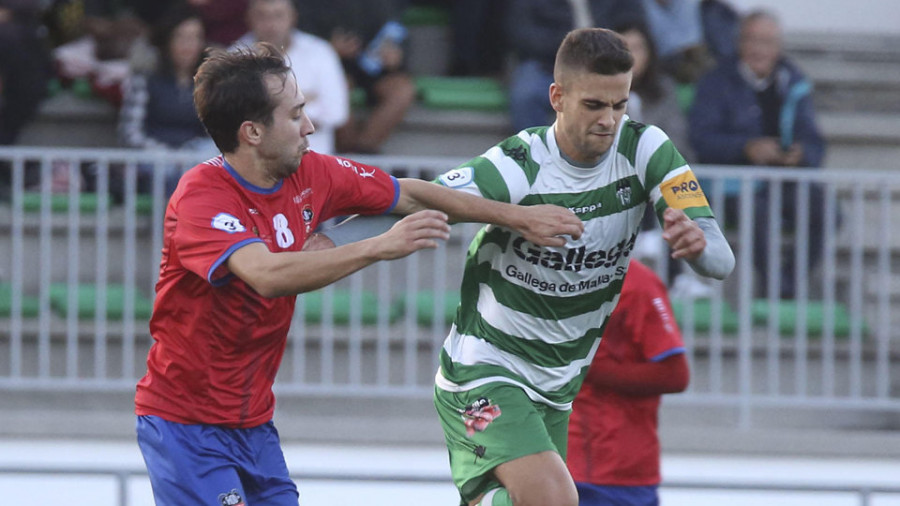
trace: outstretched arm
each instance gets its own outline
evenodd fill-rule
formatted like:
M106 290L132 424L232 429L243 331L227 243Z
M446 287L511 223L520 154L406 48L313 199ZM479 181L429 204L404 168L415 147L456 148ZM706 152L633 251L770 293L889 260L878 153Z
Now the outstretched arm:
M495 201L471 195L418 179L406 178L400 179L401 195L394 212L401 214L406 214L427 208L440 210L448 214L451 222L473 222L493 224L517 230L529 241L542 246L565 246L566 240L562 235L568 235L576 239L581 236L584 226L580 219L569 209L552 205L523 206Z
M437 248L437 239L446 240L449 236L449 227L446 214L428 209L406 217L395 224L386 233L357 242L324 251L318 237L305 251L272 253L262 242L255 242L240 248L230 255L227 262L229 270L248 284L263 297L274 297L297 294L317 289L343 278L377 261L401 258L423 248Z

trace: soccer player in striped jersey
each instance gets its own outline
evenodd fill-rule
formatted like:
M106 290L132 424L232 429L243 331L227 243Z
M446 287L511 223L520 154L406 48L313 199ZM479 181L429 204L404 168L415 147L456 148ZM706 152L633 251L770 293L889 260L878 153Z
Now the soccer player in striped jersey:
M701 275L723 280L734 268L734 257L689 166L662 130L630 120L626 114L633 60L620 36L609 30L592 28L570 31L558 50L549 98L557 116L554 125L525 129L438 179L445 186L493 200L524 205L555 204L571 209L584 223L584 234L560 247L541 247L509 228L489 225L481 230L470 247L461 288L461 305L441 353L434 398L449 450L451 469L463 505L507 505L574 506L579 502L575 486L565 464L570 409L597 349L610 314L617 303L645 206L650 205L657 213L673 258L683 258Z

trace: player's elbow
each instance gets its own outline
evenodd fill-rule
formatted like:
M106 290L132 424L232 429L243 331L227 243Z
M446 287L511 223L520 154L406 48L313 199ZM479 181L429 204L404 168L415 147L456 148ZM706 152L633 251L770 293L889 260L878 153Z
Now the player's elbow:
M688 388L690 380L690 372L687 360L683 355L679 355L670 374L670 393L679 393L684 391Z
M676 375L673 382L672 387L673 389L671 393L679 393L683 392L688 388L690 380L690 373L686 368L683 373Z

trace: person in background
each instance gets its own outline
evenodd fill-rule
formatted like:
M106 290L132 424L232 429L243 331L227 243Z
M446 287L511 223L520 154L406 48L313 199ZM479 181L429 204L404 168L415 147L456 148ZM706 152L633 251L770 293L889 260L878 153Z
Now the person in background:
M265 42L251 49L213 52L194 75L196 112L223 155L196 165L182 177L166 209L162 257L150 327L153 343L147 357L147 374L137 383L135 401L137 441L145 461L157 506L208 504L298 506L298 491L289 474L273 419L275 399L272 389L284 352L297 294L319 289L378 261L400 258L449 238L448 220L485 222L518 230L535 243L554 247L565 243L562 233L578 237L582 225L572 211L558 206L518 207L464 194L421 180L394 178L375 167L309 150L307 137L316 132L304 109L306 99L279 49ZM321 222L339 214L390 214L408 215L378 237L323 251L305 245Z
M298 13L291 0L251 0L247 16L250 31L235 42L235 46L250 46L256 42L268 42L284 51L307 101L306 112L316 128L316 135L310 137L311 150L326 154L335 154L335 130L347 122L350 113L349 90L338 55L328 42L318 37L296 29Z
M690 163L694 161L693 151L689 145L686 114L678 100L676 81L660 68L654 44L645 25L639 24L628 24L617 28L634 57L633 78L628 104L628 112L631 119L642 123L656 125L668 134L670 139L679 149L686 161ZM667 260L666 283L672 287L673 296L707 297L712 295L712 287L689 269L685 269L681 261ZM636 257L658 262L666 247L653 210L649 208L642 223L642 231L635 244Z
M180 4L188 6L195 11L203 23L208 44L218 47L227 47L247 32L246 13L249 0L130 0L137 15L149 25L154 26L160 21L165 12L174 6Z
M156 65L150 70L131 73L123 87L123 103L119 113L118 135L121 145L132 148L194 151L198 159L214 157L218 152L197 116L193 101L194 82L193 77L201 61L206 42L203 24L197 13L188 7L176 5L155 26L151 36L151 44L155 48ZM160 169L165 170L166 195L172 195L181 173L182 167L168 166ZM147 192L151 189L153 165L141 164L139 168L139 191Z
M567 464L577 487L580 506L655 506L659 504L658 487L660 480L660 446L658 434L658 412L662 394L683 392L687 387L690 373L684 344L663 283L650 268L632 259L622 288L619 303L611 314L598 350L574 403L569 425L568 457Z
M47 84L52 74L48 44L42 32L41 16L44 10L35 3L24 0L0 0L0 145L9 145L15 143L22 129L34 116L47 91Z
M70 83L88 88L90 95L103 98L118 108L122 100L122 85L131 72L130 60L134 50L146 37L150 27L136 16L129 3L116 0L76 0L68 3L69 8L61 8L57 15L74 17L71 35L77 37L54 48L53 54L57 70L57 76L64 85Z
M736 9L726 0L701 0L700 5L701 18L703 26L704 40L710 55L716 63L734 58L737 52L738 29L740 21L740 16Z
M783 54L781 27L776 17L767 11L759 10L748 13L741 21L738 58L720 63L697 83L695 98L689 114L690 139L699 163L712 164L777 167L821 167L825 153L825 143L817 125L811 83L790 59ZM809 185L809 229L797 230L797 182L786 182L781 187L781 207L776 218L782 223L783 230L808 235L809 269L818 264L823 249L824 191L820 184ZM772 238L769 231L770 187L764 184L757 187L754 198L754 264L760 276L757 287L762 295L768 295L769 243ZM781 289L774 295L793 299L796 289L796 269L793 252L786 252L776 264ZM737 217L736 199L733 195L726 203L731 217Z
M36 2L25 0L0 0L0 146L12 145L17 142L22 131L35 116L47 93L48 83L53 73L48 45L41 22L43 10ZM0 201L10 199L12 178L9 161L0 161ZM26 187L39 183L39 167L29 166L25 173Z
M574 28L597 27L610 28L632 23L643 23L645 19L642 3L632 0L509 0L506 18L508 42L515 64L510 76L509 93L509 112L512 131L517 132L526 128L545 125L552 121L554 112L547 98L547 91L553 80L553 66L558 47L568 32Z
M681 83L693 83L713 64L705 43L703 22L699 0L640 0L646 12L647 25L658 54L661 68Z
M401 0L331 0L325 10L318 1L298 0L302 26L308 31L330 41L340 58L351 88L360 88L365 92L366 102L370 108L365 115L351 115L351 119L337 132L337 148L339 152L378 153L393 132L403 120L416 97L416 89L411 76L406 70L406 29L399 21L406 3Z

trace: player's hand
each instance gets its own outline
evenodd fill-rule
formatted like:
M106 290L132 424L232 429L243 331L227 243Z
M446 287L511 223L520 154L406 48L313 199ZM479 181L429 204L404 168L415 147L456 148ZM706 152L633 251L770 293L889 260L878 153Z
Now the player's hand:
M523 235L525 239L537 245L547 247L558 247L565 246L567 242L566 236L570 236L574 239L580 238L584 230L584 224L571 210L555 205L544 204L532 206L521 206L517 209L518 219L513 227Z
M450 228L447 215L442 212L433 210L423 210L407 216L393 225L390 230L374 238L378 242L377 257L382 260L390 260L404 257L416 251L426 248L436 249L438 245L437 240L445 240L449 238Z
M689 218L681 209L667 208L663 215L663 238L669 245L672 250L671 258L676 259L683 258L687 260L693 260L700 256L705 248L706 244L705 236L699 225Z
M744 154L751 163L755 165L780 165L783 152L780 144L778 140L772 137L762 137L753 139L747 142L744 148Z

